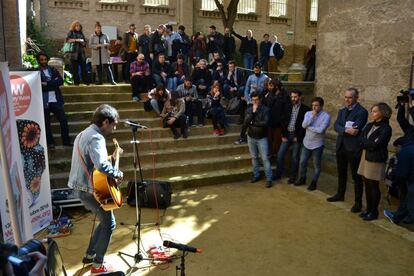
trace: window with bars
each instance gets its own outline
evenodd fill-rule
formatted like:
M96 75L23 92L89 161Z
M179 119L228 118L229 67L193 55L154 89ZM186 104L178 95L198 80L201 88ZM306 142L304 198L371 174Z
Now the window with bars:
M145 6L168 6L169 2L168 0L145 0L144 3Z
M256 0L240 0L238 4L237 11L237 13L242 14L256 13Z
M214 0L202 0L201 3L201 10L208 11L213 11L217 9L217 6ZM218 1L222 4L223 2L223 0Z
M272 17L285 17L287 14L287 0L270 0L269 3L269 16Z
M317 21L318 13L318 0L311 0L310 11L310 20L311 22L315 22Z
M126 3L129 1L125 0L101 0L98 2L103 3Z

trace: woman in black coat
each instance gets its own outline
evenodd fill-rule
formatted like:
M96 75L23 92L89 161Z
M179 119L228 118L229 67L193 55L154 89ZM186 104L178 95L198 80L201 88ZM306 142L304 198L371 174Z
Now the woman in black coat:
M365 126L360 137L362 152L360 164L357 172L362 176L365 188L366 198L367 204L366 211L361 213L360 216L363 220L370 221L378 218L378 206L380 201L381 195L379 183L385 179L385 170L388 157L388 151L387 147L392 135L392 130L389 124L389 120L393 110L385 103L381 102L372 106L371 111L371 115L372 121Z
M82 31L82 26L79 21L74 21L71 25L70 30L66 38L66 42L70 43L74 43L74 51L71 53L69 53L69 58L71 62L71 71L74 82L75 85L79 85L80 81L78 69L80 65L80 69L81 67L82 80L84 84L89 84L86 66L86 55L85 51L86 45L86 40L84 35Z

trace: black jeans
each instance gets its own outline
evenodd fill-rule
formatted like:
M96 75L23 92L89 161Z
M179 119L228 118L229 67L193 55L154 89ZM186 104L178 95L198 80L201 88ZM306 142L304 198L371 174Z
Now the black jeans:
M188 116L189 120L189 124L190 126L193 125L193 117L196 116L197 116L198 122L198 124L204 124L204 117L203 112L202 105L201 101L197 100L192 100L194 101L186 101L185 115Z
M347 183L348 173L348 164L350 165L352 177L354 181L355 189L354 187L355 193L355 203L362 204L363 188L362 177L357 174L358 169L361 155L359 152L353 151L348 151L342 146L336 153L337 164L338 176L338 195L343 196L345 195Z
M123 78L125 82L129 83L130 81L130 64L136 60L138 54L136 53L126 53L126 63L124 63L123 68Z
M214 130L219 129L224 129L225 127L226 120L225 117L224 109L220 107L221 108L212 108L212 110L210 112L211 117L213 125Z
M164 120L164 127L169 127L174 135L178 134L177 129L178 128L180 128L181 134L185 134L184 133L187 127L186 120L186 116L184 115L179 116L172 125L168 125L167 122L169 117L166 117Z
M63 105L56 103L49 103L47 108L44 109L45 123L46 129L47 145L54 144L54 140L53 135L51 130L51 126L50 113L53 113L55 117L56 117L60 124L62 141L64 145L70 144L69 130L68 125L67 119L64 110Z
M75 85L79 85L80 84L79 71L79 65L81 69L82 80L84 84L89 84L90 82L88 76L86 67L86 63L85 61L71 60L71 64L72 74L73 80Z
M381 194L379 186L379 181L368 179L364 177L362 177L365 185L365 192L366 200L367 204L366 211L375 215L378 215L378 208L381 196Z
M132 97L139 97L139 94L147 92L151 87L152 85L152 80L151 76L135 76L131 78L132 93Z
M101 65L97 65L96 67L98 78L98 83L101 84L104 82L103 77L103 72L105 69L106 75L110 83L113 83L114 81L114 77L111 69L111 65L109 64L103 64Z
M395 212L395 220L397 221L401 221L407 217L410 220L414 220L414 190L412 186L410 190L409 191L407 184L405 183L401 183L403 184L399 184L399 189L400 203L398 208Z

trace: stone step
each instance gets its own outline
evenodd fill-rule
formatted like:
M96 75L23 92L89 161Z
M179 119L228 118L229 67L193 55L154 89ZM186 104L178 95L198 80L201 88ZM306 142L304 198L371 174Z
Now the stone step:
M101 101L101 103L104 103L110 101L128 101L128 100L132 101L132 93L116 92L109 93L105 92L101 92L99 93L68 93L63 95L64 97L64 101L69 103L70 102L94 102Z
M161 123L159 123L158 126L143 130L139 131L138 137L140 140L149 139L167 138L170 137L172 138L172 133L170 129L161 127ZM201 127L195 127L189 128L189 136L204 135L213 135L213 127L210 123L206 125ZM132 138L132 132L130 128L123 128L118 130L112 135L119 141L123 140L127 140ZM240 132L240 125L230 124L226 129L226 133L236 133ZM56 130L54 136L55 143L62 144L61 136ZM70 135L72 142L79 132L72 132L68 135ZM78 127L77 125L74 126Z
M215 136L211 134L205 135L200 135L190 136L186 139L182 138L175 140L171 137L153 139L152 142L148 139L140 140L139 149L143 151L148 151L154 148L161 150L169 149L176 148L174 149L194 148L203 145L213 146L231 144L239 138L239 133L229 133L223 136ZM57 145L55 149L48 151L49 159L52 160L56 158L71 158L73 149L72 147L63 146ZM125 150L131 149L130 146L130 142L131 138L126 140L120 140L118 141L121 147ZM113 147L110 136L107 144L108 152L113 152ZM112 136L116 138L116 136Z
M249 166L251 163L251 159L250 154L241 154L241 155L198 159L193 158L171 162L157 162L155 165L155 172L152 164L142 164L142 174L145 179L152 178L157 178L180 179L183 175L191 173L193 174L200 175L211 173L211 172L220 168L226 168L227 170L236 169ZM69 172L55 173L50 176L51 186L54 187L65 187L68 181ZM121 164L121 170L123 171L125 180L133 179L134 174L134 169L132 165L128 165L124 167Z
M127 84L119 84L115 86L107 84L101 85L92 85L93 84L86 86L87 85L74 86L76 85L69 86L65 86L61 87L61 90L63 94L75 94L82 93L86 94L101 93L123 93L130 92L131 90L131 85Z
M73 112L88 111L92 111L102 104L102 101L87 101L85 102L67 102L64 106L65 112ZM141 102L134 102L129 99L130 100L122 101L116 101L118 100L110 101L106 101L105 103L110 105L114 107L118 110L127 109L135 109L140 108L137 110L150 114L156 114L153 112L145 112L143 108L143 103Z
M159 162L164 163L169 162L184 161L191 156L195 156L199 159L212 158L217 158L221 156L236 156L244 155L249 153L247 146L235 146L232 144L226 144L224 145L213 146L195 147L196 148L168 149L162 150L154 149L140 152L140 161L143 166L150 165L154 162L159 163ZM55 158L49 161L49 168L50 174L60 173L69 171L71 166L71 157L66 158ZM129 166L133 164L133 149L130 147L125 149L125 153L121 156L120 163L121 168Z
M138 114L142 111L143 116L138 115L133 117L121 117L121 122L117 126L117 130L130 129L122 123L125 119L130 119L150 128L153 129L153 128L162 127L162 119L156 116L154 112L146 112L142 110L138 110L138 112L131 111L125 112L120 112L124 115L131 115ZM72 120L68 120L69 131L77 133L83 130L90 125L90 120L86 119ZM60 125L58 121L54 118L52 118L51 128L53 133L58 134L60 133ZM228 124L235 124L238 122L239 116L237 115L226 115L226 120ZM210 119L206 119L205 122L208 126L212 124ZM84 114L79 114L74 116L83 117L88 117ZM197 123L197 117L194 117L194 122ZM92 118L92 113L90 113L90 119ZM70 114L76 114L74 112Z

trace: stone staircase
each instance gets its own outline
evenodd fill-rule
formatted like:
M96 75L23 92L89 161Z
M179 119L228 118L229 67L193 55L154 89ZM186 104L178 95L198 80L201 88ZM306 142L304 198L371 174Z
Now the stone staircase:
M251 161L247 145L236 146L232 143L239 137L240 126L236 124L237 116L227 116L229 126L224 136L216 136L212 134L213 129L209 119L206 126L191 128L188 139L174 140L169 129L164 129L160 118L155 116L155 112L148 112L144 111L142 102L131 102L130 85L105 86L92 86L71 86L62 88L65 101L65 111L68 119L71 139L74 139L77 134L89 125L94 111L100 104L107 103L117 108L121 118L121 122L112 136L117 139L124 151L120 164L121 169L124 173L124 180L133 179L133 150L130 142L132 135L131 130L122 124L122 120L129 119L137 121L143 125L148 126L148 130L140 130L138 134L140 155L143 175L144 179L154 179L172 182L173 189L180 189L199 186L241 181L249 179L251 174ZM52 118L52 128L57 147L53 150L49 150L49 164L51 188L66 188L71 164L72 148L61 146L60 129L59 123ZM305 93L305 100L309 101L313 94L313 83L285 83L288 90L299 87ZM112 139L108 139L107 147L110 154L113 150ZM330 167L334 164L332 159L324 163Z

